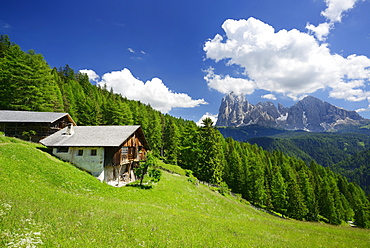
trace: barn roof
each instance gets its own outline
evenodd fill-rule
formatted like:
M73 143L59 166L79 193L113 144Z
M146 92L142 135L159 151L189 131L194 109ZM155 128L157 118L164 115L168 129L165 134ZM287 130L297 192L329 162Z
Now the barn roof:
M140 140L143 144L145 148L149 149L148 145L144 136L144 133L139 125L135 125L133 126L76 126L72 127L72 134L67 134L67 127L45 138L40 141L43 145L51 147L109 147L119 147L125 142L135 133L137 134Z
M0 122L6 122L8 123L12 122L35 123L52 123L63 117L67 116L71 123L76 124L68 113L46 112L42 112L22 111L4 110L0 110Z

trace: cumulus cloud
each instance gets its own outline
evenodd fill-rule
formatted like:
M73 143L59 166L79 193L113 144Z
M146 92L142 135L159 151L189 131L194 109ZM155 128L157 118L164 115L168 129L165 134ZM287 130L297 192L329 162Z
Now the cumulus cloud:
M108 89L113 87L113 91L129 99L140 101L144 103L149 104L155 109L167 114L172 108L191 108L208 103L203 99L199 99L195 100L185 93L176 93L171 90L158 78L153 78L145 82L142 81L134 77L129 69L125 68L120 71L114 71L104 74L98 84L100 87L106 85ZM98 78L95 72L91 70L80 70L88 74L90 79L96 79Z
M323 11L320 13L325 17L332 23L337 22L341 22L343 15L343 13L352 9L357 2L364 1L362 0L324 0L326 4L327 8Z
M232 91L238 94L240 93L251 94L253 93L256 86L254 82L250 80L241 78L233 78L228 75L224 76L216 75L214 72L214 68L211 67L206 70L205 69L206 74L204 78L207 82L209 87L218 91L225 94L231 91Z
M262 95L261 98L272 100L277 100L276 96L272 94L265 94L267 95Z
M315 35L319 41L325 41L327 36L330 32L330 30L334 28L334 23L343 21L342 20L343 14L353 8L357 2L364 1L362 0L324 0L326 4L327 8L323 11L320 14L326 18L328 22L321 23L316 26L315 26L311 24L307 24L306 27L309 31Z
M100 78L96 73L95 71L88 69L82 69L84 70L79 70L80 73L84 73L88 75L90 81L96 82L96 83L98 82Z
M320 41L325 41L328 35L329 34L331 29L333 28L333 24L331 23L322 23L317 26L315 26L311 24L308 23L306 26L306 30L307 29L316 36L316 38Z
M216 34L214 38L205 42L204 49L207 59L211 59L217 62L224 60L227 65L236 65L244 70L245 77L235 78L228 75L217 75L214 69L207 70L205 78L209 87L223 93L230 91L238 91L250 95L254 90L261 89L272 92L284 94L294 99L299 99L302 95L312 93L320 89L329 89L332 97L341 98L353 101L358 101L367 98L370 94L363 88L369 83L370 75L370 59L364 56L351 55L345 58L337 54L332 54L326 43L320 43L311 35L295 29L275 31L273 27L252 17L247 20L226 20L222 26L226 36Z
M365 108L359 108L361 109L357 109L356 112L360 113L361 112L365 112L370 110Z
M197 126L202 126L202 123L204 119L209 118L212 120L214 125L216 124L218 115L214 115L208 112L206 112L196 123Z

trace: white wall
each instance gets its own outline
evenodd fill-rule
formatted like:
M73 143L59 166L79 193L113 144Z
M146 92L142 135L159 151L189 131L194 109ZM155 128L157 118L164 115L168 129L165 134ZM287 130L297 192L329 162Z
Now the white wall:
M53 154L63 160L68 161L72 163L78 167L87 171L91 173L93 176L98 177L104 169L103 165L104 163L104 147L69 147L68 152L62 152L56 148L53 149ZM92 149L97 151L95 156L91 154ZM83 150L83 154L79 156L78 151Z

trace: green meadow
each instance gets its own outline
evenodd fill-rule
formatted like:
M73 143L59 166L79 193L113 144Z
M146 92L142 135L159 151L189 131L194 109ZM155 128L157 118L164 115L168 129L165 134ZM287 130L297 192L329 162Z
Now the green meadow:
M181 168L163 164L161 166L177 173L163 171L161 181L151 188L127 187L116 188L100 182L88 174L65 162L60 161L44 151L41 145L30 143L7 137L0 137L0 247L370 247L370 230L350 227L281 219L252 208L247 202L239 200L231 196L225 196L213 191L207 186L194 184L185 176Z

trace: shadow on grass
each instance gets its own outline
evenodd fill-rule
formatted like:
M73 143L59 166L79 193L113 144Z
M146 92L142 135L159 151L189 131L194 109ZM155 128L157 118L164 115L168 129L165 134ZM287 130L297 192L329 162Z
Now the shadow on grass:
M133 184L127 184L126 187L134 187L143 189L148 190L153 188L153 186L151 185L147 185Z
M52 149L50 149L46 147L36 147L37 149L47 153L52 154Z

